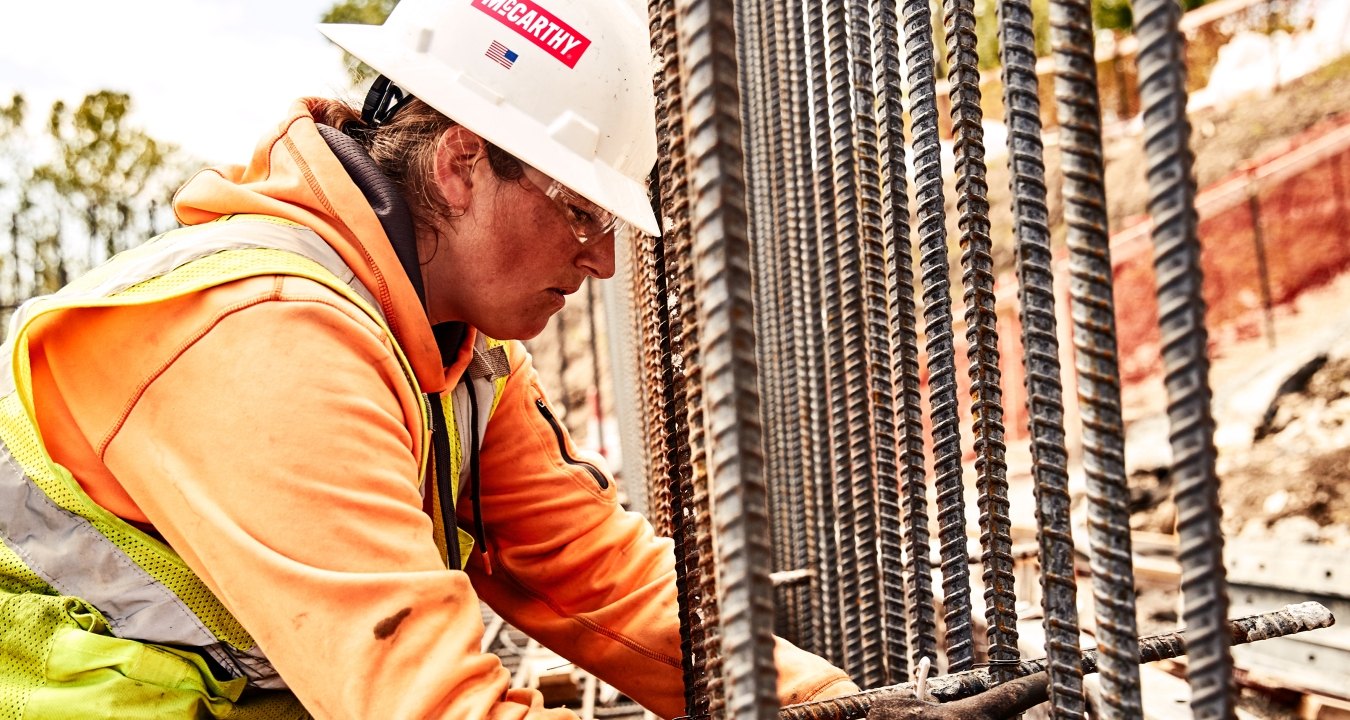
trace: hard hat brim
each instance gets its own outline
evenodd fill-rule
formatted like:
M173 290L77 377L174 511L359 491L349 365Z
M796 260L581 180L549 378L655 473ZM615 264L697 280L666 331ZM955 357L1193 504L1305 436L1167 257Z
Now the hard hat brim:
M512 109L496 91L462 72L446 66L430 56L405 50L390 37L391 30L384 26L345 24L320 24L319 30L336 44L377 71L391 78L401 87L491 143L518 157L530 157L530 164L649 235L660 235L660 228L649 201L645 183L633 179L598 160L589 160L573 153L552 153L544 159L529 156L527 138L549 138L549 128L531 116Z

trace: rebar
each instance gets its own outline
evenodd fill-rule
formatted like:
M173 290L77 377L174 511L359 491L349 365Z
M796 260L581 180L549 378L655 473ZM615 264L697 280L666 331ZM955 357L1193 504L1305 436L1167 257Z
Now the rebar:
M783 169L791 175L787 190L788 232L786 236L793 338L792 349L797 382L798 454L802 471L799 481L801 502L791 517L796 537L801 538L803 567L816 570L807 589L801 626L805 649L824 654L827 643L823 633L819 535L813 519L817 517L818 487L826 475L828 459L823 460L815 445L828 424L817 411L822 388L821 333L819 326L819 299L813 289L816 285L806 269L814 266L814 253L806 250L815 245L812 196L807 189L813 176L810 166L809 130L805 125L810 116L809 99L793 75L803 68L805 34L799 9L792 13L782 0L771 0L770 7L782 96L787 99L788 109L778 113L784 144L789 153Z
M745 164L746 201L749 218L748 241L752 259L754 302L759 311L755 316L756 349L765 445L765 476L769 501L772 572L793 569L789 555L788 523L781 521L790 511L787 465L790 461L786 436L790 426L785 384L786 366L778 359L784 357L783 326L788 321L780 294L779 221L785 209L779 205L782 185L770 161L776 145L770 124L770 107L775 95L762 49L764 42L761 3L754 0L742 4L745 12L736 14L738 61L741 74L741 110ZM792 639L797 636L796 617L791 603L796 591L790 587L774 587L774 632Z
M949 69L949 91L955 146L956 185L967 340L978 502L990 661L1000 663L1018 658L1013 565L1001 398L997 322L994 306L992 244L990 237L974 11L974 0L944 0L944 21ZM973 653L962 652L954 656L949 646L949 671L965 670L973 665ZM944 540L944 554L950 548ZM964 537L961 552L964 557Z
M905 0L902 9L910 94L917 209L929 382L929 394L943 592L946 654L949 668L958 669L973 664L972 630L964 496L952 326L952 311L941 165L932 20L928 0ZM911 563L923 564L917 555L917 536L910 541ZM909 508L912 513L918 500L911 495ZM910 605L915 608L922 600L912 597ZM918 662L923 651L917 648L914 662Z
M830 460L830 473L823 477L819 499L822 582L835 601L826 603L828 630L830 634L827 656L837 664L843 664L846 646L844 606L853 599L841 592L846 554L851 548L851 539L844 542L836 499L846 499L839 489L851 482L850 435L846 399L843 342L823 342L823 360L829 427L826 447L822 452ZM816 265L819 269L821 332L828 328L837 333L842 325L842 308L837 255L831 242L836 236L836 192L830 136L830 94L828 77L823 3L805 3L808 44L810 55L813 126L814 173L818 180Z
M878 144L880 155L882 212L882 236L885 247L884 263L886 270L884 295L887 299L888 338L891 354L890 367L892 392L890 413L898 410L899 475L879 471L878 491L880 556L882 571L883 615L887 630L886 661L890 684L907 679L907 608L903 573L905 530L902 526L901 484L918 483L911 490L919 495L923 524L927 519L915 312L907 194L897 5L886 0L875 0L871 3L874 70L873 85L878 98ZM915 616L926 611L927 641L932 642L931 576L924 579L928 602L926 608L916 608ZM924 572L931 573L927 565L928 543L926 526L923 533Z
M665 248L683 249L688 246L688 180L685 162L685 135L682 109L681 66L674 11L670 0L653 0L651 5L652 39L663 70L656 78L658 134L659 149L657 170L663 237L649 239L651 266L656 273L650 282L655 303L656 333L654 340L659 348L661 401L660 406L664 442L657 466L664 469L671 520L670 534L675 544L676 576L686 713L695 714L708 710L705 629L699 539L696 524L687 399L682 348L684 327L679 310L682 275L674 259L688 254L675 252L669 260Z
M1314 601L1286 606L1280 610L1227 621L1224 636L1235 646L1333 626L1336 620L1327 608ZM913 683L905 683L840 698L788 706L780 710L777 720L863 720L874 701L883 696L899 694L912 697L916 691ZM930 678L925 687L926 692L939 702L949 702L978 695L997 685L986 668ZM1150 636L1138 640L1139 653L1135 663L1147 663L1177 657L1187 652L1189 632L1179 631ZM1012 669L1014 677L1023 677L1045 671L1047 662L1043 659L1021 661ZM1081 667L1084 674L1097 671L1098 654L1094 649L1083 652Z
M1056 718L1083 718L1085 703L1079 666L1081 657L1067 467L1067 457L1048 218L1032 10L1029 0L1001 0L998 8L1000 48L1003 71L1005 117L1008 127L1010 178L1023 352L1043 592L1044 621L1052 714ZM994 678L1009 681L1007 672L993 668ZM995 660L991 635L991 664Z
M1193 629L1188 645L1191 706L1196 717L1225 719L1234 716L1231 654L1222 624L1228 607L1218 493L1205 318L1192 156L1189 146L1190 127L1186 112L1184 40L1178 26L1181 10L1178 0L1138 0L1134 5L1146 154L1148 162L1149 210L1153 220L1154 263L1158 288L1158 304L1172 453L1171 474L1177 508L1185 623Z
M1102 717L1118 720L1142 716L1139 671L1135 659L1138 647L1129 514L1129 496L1124 463L1124 439L1108 227L1101 124L1090 0L1051 0L1051 36L1055 67L1055 88L1069 255L1071 315L1079 407L1083 430L1083 463L1088 493L1088 525L1097 646L1101 659Z
M772 627L772 586L769 579L768 514L763 462L746 210L735 28L736 5L725 0L693 0L679 5L679 45L685 66L685 114L689 129L690 217L695 276L700 296L694 310L699 326L699 348L704 372L707 439L706 456L695 456L695 464L706 463L716 535L717 603L720 617L722 657L736 660L722 663L724 708L711 704L709 712L725 718L772 718L778 703Z

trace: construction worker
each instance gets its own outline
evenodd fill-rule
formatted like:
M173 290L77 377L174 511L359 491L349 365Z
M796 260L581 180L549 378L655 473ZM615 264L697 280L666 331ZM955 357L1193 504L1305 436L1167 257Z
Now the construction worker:
M586 279L611 276L618 225L659 232L643 183L656 157L646 14L623 0L403 0L383 26L322 26L331 39L381 73L360 112L338 101L307 99L258 145L249 165L205 169L178 191L173 208L184 226L117 257L54 295L30 301L16 314L6 346L11 361L0 405L0 716L18 718L568 718L570 711L544 709L538 692L515 689L498 658L483 653L480 598L513 624L665 718L684 712L672 544L617 504L615 483L601 461L576 449L558 422L519 341L536 335ZM781 640L776 651L782 702L799 702L857 692L845 673Z

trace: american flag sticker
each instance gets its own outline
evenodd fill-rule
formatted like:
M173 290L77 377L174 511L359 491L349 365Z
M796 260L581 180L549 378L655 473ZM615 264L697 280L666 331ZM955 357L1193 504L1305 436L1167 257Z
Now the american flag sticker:
M499 42L494 40L491 43L485 54L489 58L506 68L510 69L518 58L518 54Z

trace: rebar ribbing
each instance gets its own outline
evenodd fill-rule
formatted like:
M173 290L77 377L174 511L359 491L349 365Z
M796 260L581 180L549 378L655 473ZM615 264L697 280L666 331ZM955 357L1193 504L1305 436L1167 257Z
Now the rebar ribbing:
M1101 660L1101 717L1114 720L1141 717L1137 629L1129 520L1129 496L1124 463L1124 441L1106 201L1100 113L1090 0L1051 0L1051 37L1055 66L1055 88L1069 255L1071 313L1079 407L1083 430L1083 465L1087 483L1089 555L1092 573L1097 645Z
M1336 621L1329 610L1315 601L1287 606L1280 610L1227 621L1224 630L1225 638L1235 646L1333 626ZM913 697L915 688L912 682L889 687L873 689L847 697L788 706L780 710L777 720L863 720L874 701L883 696L898 694ZM985 669L930 678L924 688L938 702L949 702L978 695L997 685ZM1177 657L1187 652L1189 632L1181 631L1145 637L1136 641L1140 651L1134 662L1147 663ZM1046 670L1046 660L1022 660L1013 670L1014 677L1023 677ZM1083 653L1082 672L1091 673L1097 671L1098 653L1094 649Z
M771 96L763 52L762 22L759 1L749 0L736 15L737 52L740 76L746 203L748 218L747 236L752 265L754 305L761 310L755 315L756 363L758 369L765 453L764 472L769 502L771 571L789 571L787 525L777 520L787 515L785 430L786 426L782 363L772 361L782 355L781 328L784 320L779 299L778 227L777 218L782 217L774 196L775 185L769 163L771 138L767 108ZM789 598L794 589L789 586L774 587L774 627L777 634L795 637Z
M789 505L788 513L777 521L786 525L787 546L784 555L790 570L812 568L806 526L806 490L813 472L806 459L807 444L802 444L805 407L799 403L805 384L801 379L803 315L805 311L797 281L798 274L796 252L801 232L799 203L795 195L796 154L790 118L798 117L791 96L795 68L786 61L789 54L784 6L776 0L760 0L760 21L771 39L762 47L769 123L768 133L772 141L771 166L775 214L779 221L776 231L766 239L777 255L777 313L783 316L778 352L770 363L782 365L780 399L785 420L782 428L785 460L784 484ZM795 586L791 589L792 641L804 647L812 647L815 622L809 600L810 586Z
M829 428L822 454L829 458L830 473L822 477L819 501L822 582L833 602L825 602L828 640L826 657L843 666L846 646L843 609L852 599L841 593L841 576L846 570L843 559L852 542L839 530L840 488L851 482L848 415L845 400L847 384L844 377L843 343L834 340L842 325L842 308L837 255L835 251L836 194L830 138L830 97L827 67L823 3L804 3L807 8L806 22L810 57L813 128L812 140L814 174L819 180L816 209L817 226L815 251L821 315L822 363L826 373L823 397L828 411ZM830 341L824 342L824 332L831 332Z
M859 536L870 529L863 514L869 506L866 496L873 484L868 410L864 388L867 381L863 316L857 174L845 3L826 3L824 16L828 99L829 163L833 176L834 198L833 224L826 253L834 253L840 313L831 344L836 350L831 361L834 371L832 390L844 404L844 410L833 421L840 437L847 437L847 443L834 449L846 471L835 476L840 486L837 517L840 555L840 587L844 601L842 636L844 655L843 669L861 679L873 673L865 663L864 645L874 651L875 641L869 642L863 624L875 619L875 593L866 602L862 599L869 594L863 579L865 546ZM876 658L869 652L866 659Z
M814 244L810 188L810 157L806 149L810 132L804 125L810 115L808 98L795 78L803 66L805 32L800 25L800 13L792 11L782 0L771 0L768 4L776 47L775 56L780 83L777 90L787 102L787 111L779 111L781 142L787 153L782 169L790 175L786 188L787 208L786 250L790 292L792 345L796 385L798 454L802 473L798 481L800 501L790 519L794 536L800 538L801 568L819 568L816 523L817 486L824 474L817 443L825 426L818 411L821 365L814 360L821 337L816 309L821 305L810 289L815 285L805 269L814 266L813 255L803 257L804 248ZM806 591L800 621L804 648L821 654L826 644L821 634L822 602L820 572L815 573Z
M675 259L687 255L688 237L688 183L685 150L680 61L674 11L670 0L654 0L651 9L653 46L662 62L662 71L656 79L659 154L657 167L664 237L652 240L657 327L654 341L659 344L662 395L660 416L665 425L660 465L665 469L671 509L671 536L674 542L686 712L693 714L708 710L703 582L692 473L685 374L688 360L681 351L684 343L684 325L680 314L681 274Z
M777 706L777 674L773 659L772 588L768 575L769 564L767 496L764 480L748 245L735 30L736 5L726 0L692 0L678 4L680 52L687 63L683 79L689 139L691 215L694 267L699 295L694 311L699 325L699 348L704 372L707 438L706 456L695 460L705 462L712 492L712 512L716 533L717 583L722 657L732 660L721 665L725 707L710 706L710 713L727 718L772 718Z
M908 676L907 607L903 572L906 528L902 527L901 485L916 481L924 525L927 517L923 461L924 457L919 389L918 358L906 179L898 17L896 3L885 0L871 2L874 71L873 86L877 95L878 135L881 174L882 226L886 271L884 295L887 299L888 340L892 354L890 367L892 392L890 413L898 411L898 474L879 473L878 502L881 523L879 529L884 618L887 631L886 659L889 683L903 682ZM929 603L914 614L926 614L927 642L932 642L931 576L923 578ZM925 573L931 573L927 566L928 543L926 525L922 539Z
M1029 0L1001 0L998 8L1000 53L1003 69L1005 118L1008 128L1010 178L1026 390L1037 517L1051 711L1054 718L1083 718L1084 712L1076 586L1067 471L1067 457L1048 220L1032 10ZM1010 680L1006 672L991 669L996 680Z
M944 0L944 21L949 69L949 91L955 146L956 185L964 297L978 501L990 662L1009 662L1018 658L1013 567L1002 416L997 324L994 306L992 248L989 226L974 10L974 0ZM949 671L968 670L973 664L973 654L962 653L953 658L949 649Z
M877 566L877 477L895 473L893 420L888 413L874 411L875 392L884 392L889 400L889 368L884 297L884 273L880 235L880 185L874 116L859 109L872 107L869 33L865 0L828 4L826 12L831 140L835 186L837 244L843 311L842 341L849 436L849 482L841 503L840 539L847 538L843 591L855 611L845 616L846 669L867 687L886 683L882 650L885 638Z
M939 137L932 17L928 0L905 0L902 9L911 104L910 109L915 161L915 183L929 380L929 393L943 593L946 651L950 668L955 661L967 667L973 662L971 611L959 425L952 325L952 310ZM921 559L913 557L918 549L911 542L911 562L921 563ZM909 605L914 608L921 600L914 597ZM910 511L917 500L911 496Z
M1178 27L1181 11L1178 0L1137 0L1134 6L1136 32L1140 45L1138 60L1155 257L1164 368L1172 453L1171 474L1177 508L1185 624L1193 630L1188 642L1191 706L1196 717L1225 719L1233 716L1232 657L1222 623L1229 606L1222 558L1221 507L1219 503L1205 319L1192 157L1189 145L1190 127L1186 112L1184 40Z

